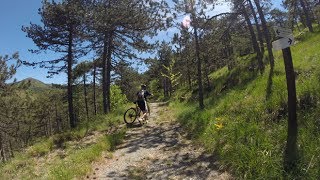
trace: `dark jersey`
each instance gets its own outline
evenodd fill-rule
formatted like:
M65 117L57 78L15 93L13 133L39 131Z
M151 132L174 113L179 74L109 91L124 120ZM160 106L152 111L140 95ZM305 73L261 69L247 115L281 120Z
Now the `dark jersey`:
M146 103L147 97L151 95L151 93L150 93L146 90L139 90L141 91L137 92L137 103L139 107L143 112L148 111Z
M141 91L137 92L137 100L139 101L143 101L148 99L146 98L152 94L150 93L146 90L139 90Z

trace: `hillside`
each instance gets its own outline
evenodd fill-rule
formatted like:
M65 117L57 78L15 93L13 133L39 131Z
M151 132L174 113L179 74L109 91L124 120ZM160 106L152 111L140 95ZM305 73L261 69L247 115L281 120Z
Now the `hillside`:
M267 66L262 76L256 71L250 71L250 66L254 60L251 55L237 59L237 67L231 70L226 67L214 72L210 75L213 91L207 92L205 102L206 109L200 112L197 104L193 102L197 95L185 89L180 89L177 94L177 100L181 97L188 97L184 103L176 103L171 107L176 110L179 121L184 125L185 129L196 142L204 146L209 151L218 153L225 167L232 170L235 177L246 179L277 179L281 177L288 179L320 179L320 158L319 154L320 138L319 104L320 100L320 73L319 69L320 61L320 37L319 26L316 33L300 32L295 33L296 44L291 48L296 77L298 105L298 155L297 166L290 172L284 173L283 164L283 152L285 147L287 135L287 91L284 65L281 51L275 51L276 61L274 72Z
M26 89L34 91L39 91L48 90L52 88L51 85L46 84L39 80L38 80L30 77L25 79L24 79L15 83L15 84L17 87Z

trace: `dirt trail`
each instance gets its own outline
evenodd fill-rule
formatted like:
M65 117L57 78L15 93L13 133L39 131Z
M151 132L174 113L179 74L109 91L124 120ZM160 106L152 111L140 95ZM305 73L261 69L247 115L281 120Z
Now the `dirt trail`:
M218 163L213 155L207 154L201 149L195 147L179 133L182 130L178 124L171 120L167 120L159 119L159 114L166 113L165 108L156 103L151 103L151 114L148 123L141 127L136 127L128 129L124 142L116 148L111 159L106 158L105 161L94 165L94 173L88 176L87 179L211 179L231 179L230 174L218 171Z

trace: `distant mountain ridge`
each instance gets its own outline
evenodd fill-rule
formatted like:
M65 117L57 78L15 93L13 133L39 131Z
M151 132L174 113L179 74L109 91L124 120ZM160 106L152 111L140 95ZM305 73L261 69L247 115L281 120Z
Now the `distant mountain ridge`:
M51 89L53 87L49 84L46 84L43 82L34 78L30 77L25 79L24 79L15 83L14 84L21 88L24 88L36 91L47 90Z

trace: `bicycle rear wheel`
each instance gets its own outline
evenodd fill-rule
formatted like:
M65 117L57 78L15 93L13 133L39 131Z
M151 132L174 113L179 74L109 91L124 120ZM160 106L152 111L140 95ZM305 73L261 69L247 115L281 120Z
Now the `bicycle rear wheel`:
M137 113L135 108L129 108L124 114L124 120L126 124L131 124L135 121L137 117Z

